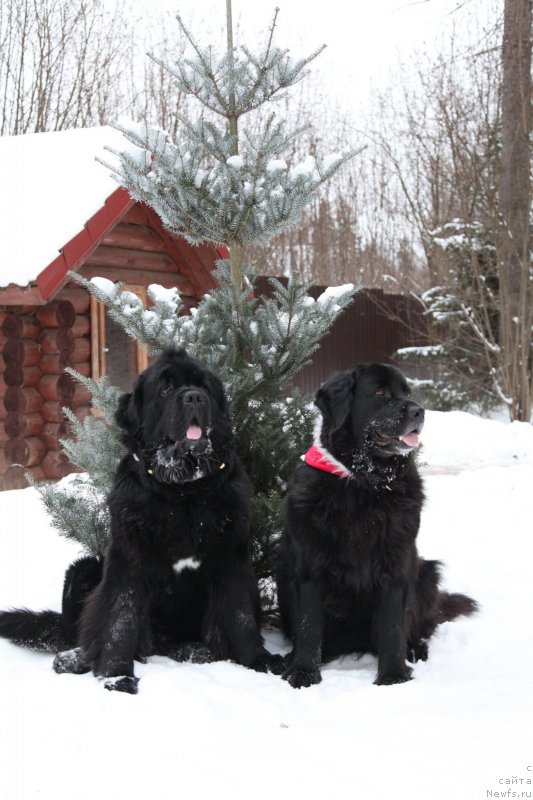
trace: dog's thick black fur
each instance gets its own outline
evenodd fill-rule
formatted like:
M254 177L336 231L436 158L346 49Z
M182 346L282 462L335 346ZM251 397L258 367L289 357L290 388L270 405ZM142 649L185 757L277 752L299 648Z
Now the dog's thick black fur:
M427 642L439 623L476 610L476 602L463 595L450 595L439 590L439 562L424 560L417 555L416 541L424 496L421 481L413 456L424 421L424 409L409 398L410 390L401 372L392 366L374 364L358 366L331 378L318 392L315 401L322 415L317 444L323 457L330 455L352 475L344 478L303 462L296 470L289 491L286 523L280 546L278 577L279 602L284 630L295 646L283 676L294 688L306 687L321 681L320 664L343 654L368 652L378 657L376 684L392 684L409 680L412 672L405 662L427 659Z
M226 397L219 379L184 351L168 351L138 377L131 394L121 395L116 417L129 452L119 465L113 489L108 498L111 520L111 541L104 559L84 558L70 566L65 579L62 615L45 612L37 614L24 609L0 613L0 635L37 649L61 649L78 644L80 649L58 654L55 663L56 672L81 672L91 670L105 680L106 688L135 693L134 661L158 653L182 659L195 655L198 660L231 659L252 669L280 671L281 658L267 653L260 634L260 602L249 551L250 485L235 450Z

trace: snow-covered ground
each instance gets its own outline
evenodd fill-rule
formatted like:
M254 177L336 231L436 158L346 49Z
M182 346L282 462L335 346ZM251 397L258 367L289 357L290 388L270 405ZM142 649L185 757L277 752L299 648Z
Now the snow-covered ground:
M441 626L431 645L429 661L415 666L415 680L404 685L374 687L375 661L372 657L346 657L324 667L322 684L296 691L276 676L255 673L229 663L202 665L177 664L159 656L135 668L142 679L138 696L106 692L92 676L57 675L51 670L52 656L31 653L0 640L0 797L4 800L95 800L162 800L166 798L276 798L296 800L345 796L357 800L473 800L489 797L532 797L533 779L532 635L533 427L517 423L510 425L457 413L429 413L423 438L427 499L419 541L421 554L445 561L445 586L472 594L482 605L478 615ZM0 608L21 604L33 608L58 607L64 569L78 550L51 530L33 489L0 494ZM286 646L278 634L266 633L269 647L281 650Z

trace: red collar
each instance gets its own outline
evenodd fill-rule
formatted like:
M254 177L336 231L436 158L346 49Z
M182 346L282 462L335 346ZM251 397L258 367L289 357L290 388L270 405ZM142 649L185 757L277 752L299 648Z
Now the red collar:
M326 450L321 448L314 444L301 458L304 462L310 466L341 477L352 479L354 475L348 470Z

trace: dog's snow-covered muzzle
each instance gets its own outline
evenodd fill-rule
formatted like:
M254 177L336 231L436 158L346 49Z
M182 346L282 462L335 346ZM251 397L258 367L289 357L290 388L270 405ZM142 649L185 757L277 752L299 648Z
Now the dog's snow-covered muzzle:
M208 433L201 431L201 435L196 438L186 438L175 441L165 441L152 451L149 455L151 463L151 471L155 478L161 482L169 484L178 484L192 482L207 476L220 467L220 460L216 458Z
M424 426L424 408L413 401L409 401L402 406L399 414L388 418L372 420L368 428L368 437L373 446L380 450L385 454L407 454L420 444L420 434Z

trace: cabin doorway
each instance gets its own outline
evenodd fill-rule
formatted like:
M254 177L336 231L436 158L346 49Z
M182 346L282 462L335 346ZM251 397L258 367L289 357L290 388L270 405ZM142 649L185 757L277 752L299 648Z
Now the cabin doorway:
M132 385L137 375L145 369L148 363L146 347L129 336L120 325L110 318L103 305L91 296L91 329L92 351L92 376L94 380L107 375L111 384L126 392L131 390ZM123 289L131 292L139 296L146 308L146 287L137 285L124 285Z

